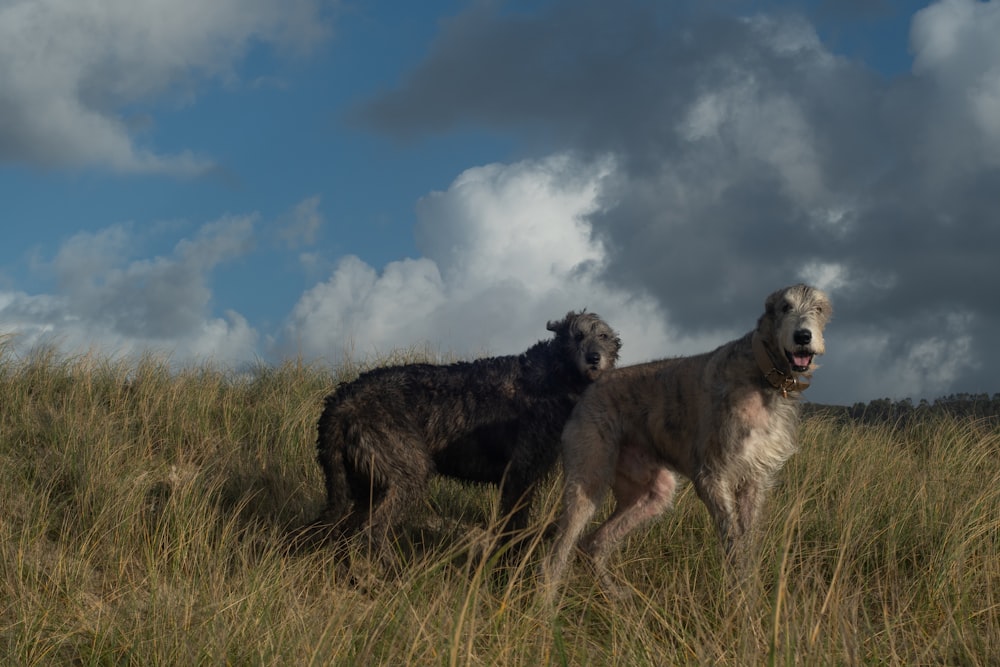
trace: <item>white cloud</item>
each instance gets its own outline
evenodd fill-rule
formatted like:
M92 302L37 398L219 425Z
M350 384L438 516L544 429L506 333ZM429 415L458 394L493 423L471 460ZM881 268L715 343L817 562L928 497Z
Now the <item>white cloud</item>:
M297 248L302 246L315 244L320 230L324 221L319 209L320 201L320 196L312 196L298 203L292 211L281 218L278 222L278 237L288 248Z
M477 283L514 279L541 289L553 289L579 263L599 260L603 254L601 246L590 238L589 224L582 218L593 210L601 179L609 174L612 164L601 163L581 174L576 173L581 168L567 156L556 156L543 161L513 165L491 165L467 170L454 181L448 191L432 193L421 200L417 208L419 222L415 230L418 246L425 255L437 262L446 278L475 275Z
M840 264L816 262L803 267L799 277L806 283L828 292L843 288L849 281L847 268Z
M428 336L426 315L440 304L443 292L436 266L428 260L406 260L392 263L380 274L356 257L349 256L341 259L331 279L306 291L294 307L284 333L283 351L290 354L337 359L354 356L355 347L363 349L363 354L387 352L394 347L424 342Z
M224 218L203 226L192 238L179 241L170 255L148 259L131 259L139 240L129 227L118 225L93 233L79 233L65 242L51 262L39 265L53 275L59 288L56 294L29 295L23 292L0 292L0 319L4 334L12 334L14 350L24 351L42 343L52 344L68 354L94 350L113 356L135 354L150 350L170 355L172 359L182 362L210 359L222 363L239 363L253 359L257 351L257 334L240 314L228 310L223 318L211 316L208 274L223 262L247 253L252 245L254 216Z
M179 100L193 96L193 83L202 78L235 81L235 67L253 42L258 41L298 49L320 40L327 30L319 10L320 0L37 0L0 4L0 118L0 161L20 161L49 166L97 164L121 171L193 174L209 166L209 159L186 150L168 156L140 145L120 109L169 93Z
M353 256L342 260L331 278L308 291L295 307L284 332L282 344L284 352L339 360L345 353L361 357L429 343L444 354L515 353L549 335L545 330L546 321L583 308L599 313L624 335L623 359L633 361L667 354L668 340L665 315L649 297L613 289L603 284L601 274L607 251L592 235L585 217L599 206L600 185L615 166L608 161L586 166L564 155L548 159L470 169L460 175L446 192L431 193L419 203L417 237L424 256L391 263L380 272ZM675 351L685 343L673 341Z

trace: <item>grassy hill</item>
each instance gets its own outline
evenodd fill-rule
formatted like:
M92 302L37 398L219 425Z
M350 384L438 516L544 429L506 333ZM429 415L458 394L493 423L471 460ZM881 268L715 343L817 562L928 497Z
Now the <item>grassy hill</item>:
M496 492L442 481L415 518L406 569L396 577L382 573L359 549L346 566L327 547L294 554L286 549L288 532L315 517L322 503L322 480L314 458L315 424L324 394L358 370L266 365L239 376L206 366L174 372L162 361L121 362L89 357L66 360L44 352L22 361L0 355L0 663L24 665L326 664L571 665L767 664L995 664L1000 652L1000 433L991 422L945 415L893 425L861 424L813 410L801 426L802 450L787 464L770 499L750 596L736 595L724 585L717 543L706 510L685 485L671 514L626 542L612 566L635 592L628 601L605 600L584 564L577 562L555 613L544 606L533 579L538 552L506 580L491 578L474 555L488 539L480 528L496 516ZM538 512L540 520L557 510L559 487L554 479Z

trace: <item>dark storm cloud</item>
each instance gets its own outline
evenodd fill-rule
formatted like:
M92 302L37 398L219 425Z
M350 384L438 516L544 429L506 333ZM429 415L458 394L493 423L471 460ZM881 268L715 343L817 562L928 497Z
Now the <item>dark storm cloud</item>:
M1000 333L995 292L1000 238L1000 50L991 38L1000 26L998 3L944 0L915 15L911 30L912 72L888 79L856 60L834 54L807 19L791 14L708 14L658 2L557 2L534 14L506 13L489 4L447 21L427 57L394 89L378 96L356 112L358 120L379 131L404 138L472 124L520 135L536 151L570 151L582 160L613 154L620 170L602 193L603 208L591 217L592 228L612 252L605 277L610 284L652 291L680 330L690 334L752 321L768 291L801 278L822 283L833 292L838 311L835 336L853 351L832 345L828 366L869 364L861 374L825 370L844 391L850 383L868 382L866 398L924 392L998 390L989 382L999 369L988 353ZM909 385L881 387L879 377L883 372ZM851 357L862 347L869 358Z
M858 66L835 61L815 44L773 44L800 26L764 25L734 17L673 16L648 3L575 3L532 17L487 15L484 10L457 18L447 26L430 56L399 89L373 100L364 117L377 128L404 135L472 121L503 127L532 126L543 129L556 149L599 155L611 152L620 158L624 172L616 188L605 193L610 208L593 218L595 229L616 253L608 276L616 282L653 286L671 310L688 318L691 326L714 327L732 319L726 309L759 295L761 285L775 285L833 242L825 225L812 224L781 171L814 170L823 183L801 187L825 190L804 195L834 199L839 191L854 191L872 181L881 167L884 133L864 121L876 115L875 76ZM714 126L686 131L683 126L698 122L698 98L704 98L704 114L719 113ZM703 287L696 293L688 289L695 276Z

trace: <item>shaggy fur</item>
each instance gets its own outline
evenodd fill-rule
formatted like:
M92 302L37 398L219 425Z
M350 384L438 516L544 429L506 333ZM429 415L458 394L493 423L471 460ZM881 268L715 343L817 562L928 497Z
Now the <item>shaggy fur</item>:
M341 538L363 530L384 554L394 530L400 526L407 509L421 503L430 477L436 473L463 480L501 485L501 506L507 522L503 529L524 530L536 482L550 471L558 457L560 433L576 401L588 385L618 361L620 337L596 314L569 312L563 320L547 323L555 337L538 343L520 355L489 358L447 365L413 364L382 368L366 373L327 396L318 425L318 461L324 473L328 503L323 521L338 524Z
M824 354L823 330L832 312L827 295L806 285L795 285L770 294L755 330L708 353L621 368L603 376L582 397L563 431L562 442L566 482L563 513L559 521L558 536L544 570L550 585L559 583L573 548L610 488L617 503L610 517L582 541L582 549L591 556L598 574L609 592L616 592L605 565L612 547L637 526L658 516L672 505L678 472L691 480L714 520L730 564L741 556L771 480L796 447L799 387L785 393L766 378L753 353L753 338L757 335L775 369L789 379L812 374L814 356Z

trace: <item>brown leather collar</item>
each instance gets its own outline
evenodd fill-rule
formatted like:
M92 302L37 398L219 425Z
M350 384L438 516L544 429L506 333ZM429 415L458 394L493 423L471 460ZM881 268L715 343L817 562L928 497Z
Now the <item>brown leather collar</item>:
M784 372L778 369L772 360L759 336L756 330L752 336L752 349L757 364L767 381L776 389L781 392L783 397L788 398L788 391L803 391L811 385L805 378L799 379L793 374Z

